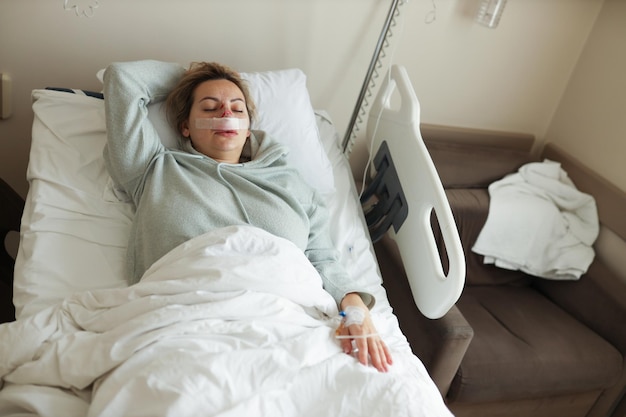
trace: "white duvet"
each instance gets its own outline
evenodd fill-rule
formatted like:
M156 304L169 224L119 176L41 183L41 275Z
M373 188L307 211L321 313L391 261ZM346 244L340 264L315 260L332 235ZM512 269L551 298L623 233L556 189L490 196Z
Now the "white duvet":
M421 363L403 344L391 345L394 364L386 374L358 363L354 357L344 353L333 336L337 323L337 308L331 296L323 290L320 277L301 251L289 242L249 226L227 228L195 238L173 250L154 265L139 283L131 287L78 292L61 302L30 317L0 326L0 376L5 387L0 391L0 416L21 410L19 415L66 416L257 416L450 416L440 396ZM372 314L382 338L394 331L384 317ZM26 399L30 394L42 399L34 403ZM24 414L23 405L27 404L32 414Z

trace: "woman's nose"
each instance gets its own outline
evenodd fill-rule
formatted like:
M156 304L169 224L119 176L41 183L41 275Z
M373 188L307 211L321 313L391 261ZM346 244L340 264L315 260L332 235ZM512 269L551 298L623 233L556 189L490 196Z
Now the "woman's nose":
M232 111L230 110L231 109L225 108L221 116L222 117L228 117L233 115Z

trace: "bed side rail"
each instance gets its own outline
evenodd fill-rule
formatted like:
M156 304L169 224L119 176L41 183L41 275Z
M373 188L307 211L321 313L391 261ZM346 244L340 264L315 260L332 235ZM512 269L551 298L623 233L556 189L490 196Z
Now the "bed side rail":
M465 262L463 250L454 219L440 179L420 133L420 106L405 69L397 65L392 65L370 110L367 128L367 140L372 146L371 152L386 147L401 186L393 186L393 190L383 187L378 194L392 194L405 202L408 216L398 226L390 229L390 237L396 241L416 306L426 317L434 319L444 316L460 297L465 281ZM449 263L447 275L443 268L431 225L432 211L437 217ZM397 88L401 102L400 109L392 109L390 105L392 93ZM386 223L393 224L393 218Z

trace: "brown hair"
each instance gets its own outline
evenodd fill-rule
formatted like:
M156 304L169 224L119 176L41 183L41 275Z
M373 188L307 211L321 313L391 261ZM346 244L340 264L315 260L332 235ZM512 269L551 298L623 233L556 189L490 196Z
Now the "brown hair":
M167 114L168 120L179 133L182 129L184 124L188 119L193 103L194 90L200 84L206 81L224 79L232 82L241 90L244 96L249 117L251 124L254 119L256 114L256 108L249 91L247 84L236 71L224 65L213 62L193 62L177 85L169 94L166 101Z

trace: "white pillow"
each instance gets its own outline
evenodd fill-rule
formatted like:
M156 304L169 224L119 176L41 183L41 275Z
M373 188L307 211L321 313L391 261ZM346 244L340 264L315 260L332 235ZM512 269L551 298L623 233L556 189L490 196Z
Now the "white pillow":
M257 107L257 117L251 128L265 131L276 140L289 148L288 160L299 170L307 182L321 193L326 194L333 192L335 187L331 164L320 140L319 133L306 84L306 75L299 69L284 69L275 71L259 72L242 72L240 76L248 82L250 93ZM164 145L168 147L177 147L179 134L169 124L166 119L164 102L149 105L149 117L159 134ZM97 75L102 82L104 70L100 70Z
M21 224L20 243L15 265L14 284L14 302L17 318L27 317L61 300L73 292L91 289L127 286L124 271L126 251L133 213L131 206L118 200L112 193L111 180L105 167L102 153L106 138L103 100L77 94L45 90L35 90L32 97L34 114L31 147L27 175L30 185Z
M298 168L307 182L322 193L329 193L334 191L334 181L331 164L321 143L314 113L306 85L306 76L300 69L288 69L279 71L250 73L241 73L242 77L248 82L252 97L257 107L257 119L251 128L265 131L271 136L289 148L288 160Z

